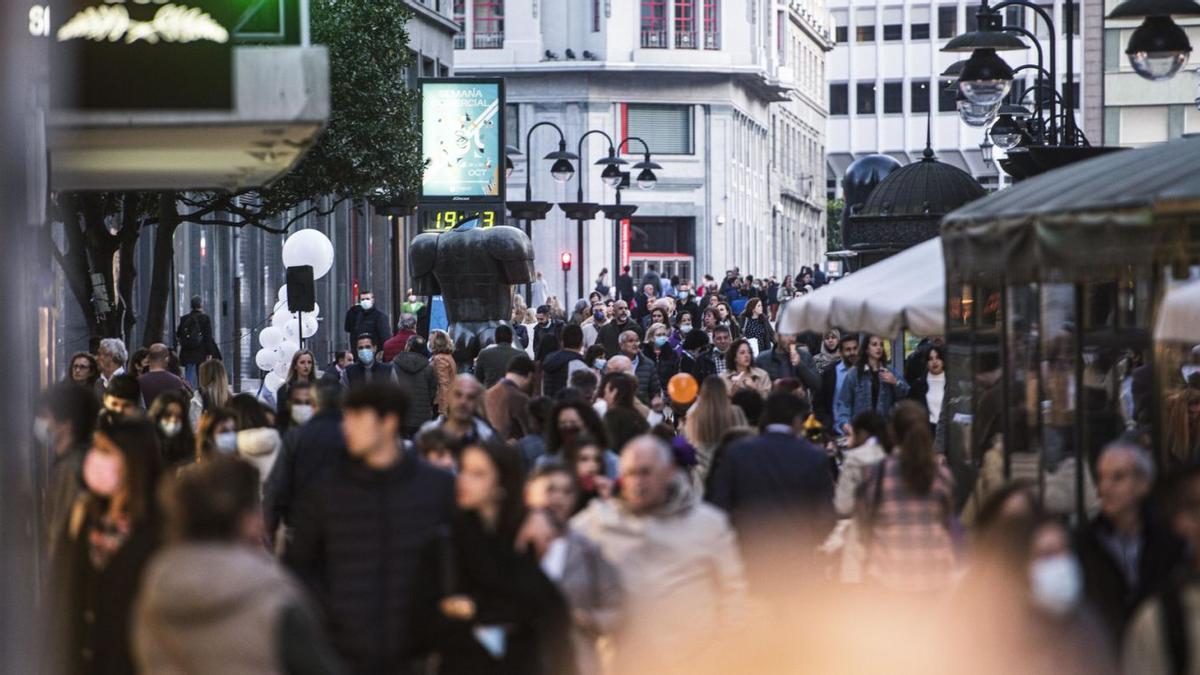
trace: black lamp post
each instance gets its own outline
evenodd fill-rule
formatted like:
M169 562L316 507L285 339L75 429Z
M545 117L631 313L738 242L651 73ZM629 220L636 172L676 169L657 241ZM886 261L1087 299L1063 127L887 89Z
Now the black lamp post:
M637 205L626 205L621 203L621 190L628 187L631 183L631 172L622 172L620 181L616 186L615 204L605 205L601 207L607 219L614 221L614 256L613 271L614 279L620 272L620 242L621 228L620 221L630 218L637 209ZM653 170L661 170L662 166L652 160L649 148L645 141L639 137L626 137L617 144L618 151L632 141L640 143L644 152L642 161L632 165L632 169L640 170L634 180L640 190L652 190L657 184L657 177Z
M583 297L585 292L584 251L584 221L593 219L600 210L601 204L592 202L584 202L582 183L584 172L580 170L577 181L577 201L560 203L559 207L565 212L568 218L577 221L577 273L579 297ZM620 182L620 166L628 163L616 155L616 149L612 139L605 131L592 129L582 134L578 140L576 156L582 155L582 146L587 137L596 134L603 136L609 143L607 156L593 163L598 166L606 166L601 175L606 184L613 185ZM614 171L616 175L616 182L611 182Z
M1153 81L1169 79L1175 76L1188 61L1192 48L1185 32L1172 20L1171 16L1200 16L1200 4L1192 0L1125 0L1108 14L1107 19L1125 19L1144 18L1143 22L1132 34L1127 45L1126 54L1133 69L1142 77Z
M527 131L525 147L529 150L532 133L541 126L552 127L557 133L559 138L558 149L545 155L544 160L553 160L550 173L556 182L565 183L576 173L571 161L578 160L578 155L570 152L566 148L565 136L560 127L550 121L543 121L535 124ZM509 201L506 205L514 219L524 220L526 235L532 238L531 220L544 220L553 206L551 202L533 201L531 185L532 167L527 165L524 201ZM507 146L506 151L506 176L511 175L512 169L511 156L520 155L520 150ZM531 288L526 284L526 304L531 303Z

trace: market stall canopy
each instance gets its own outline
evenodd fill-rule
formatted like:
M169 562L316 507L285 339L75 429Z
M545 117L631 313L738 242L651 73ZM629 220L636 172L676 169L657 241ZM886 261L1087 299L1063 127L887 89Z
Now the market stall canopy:
M1158 262L1185 261L1200 254L1200 172L1194 171L1200 152L1200 137L1189 137L1150 147L1113 153L1051 171L969 204L947 215L941 224L947 275L952 282L985 282L1003 277L1009 283L1086 280L1093 278L1110 278L1115 269Z
M1200 281L1193 281L1174 288L1167 292L1160 307L1155 333L1155 340L1166 342L1182 342L1193 344L1200 342Z
M776 329L783 333L820 332L834 328L891 336L906 328L919 335L938 335L944 332L945 294L942 240L934 238L865 268L809 294L790 301L784 306Z

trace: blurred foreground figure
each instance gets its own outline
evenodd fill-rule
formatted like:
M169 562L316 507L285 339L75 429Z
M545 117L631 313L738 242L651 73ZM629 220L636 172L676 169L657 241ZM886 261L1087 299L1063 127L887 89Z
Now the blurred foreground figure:
M626 445L620 459L621 497L609 500L595 500L572 520L572 526L597 544L606 558L615 565L627 589L629 617L616 634L616 673L686 672L720 650L720 642L744 621L746 584L735 536L724 513L695 499L690 480L675 466L671 448L654 436L639 436Z
M147 568L135 616L134 632L135 652L141 673L301 674L330 674L342 671L300 586L262 549L264 531L259 502L259 478L257 468L242 460L219 457L183 472L176 483L165 483L160 493L171 544L160 552Z

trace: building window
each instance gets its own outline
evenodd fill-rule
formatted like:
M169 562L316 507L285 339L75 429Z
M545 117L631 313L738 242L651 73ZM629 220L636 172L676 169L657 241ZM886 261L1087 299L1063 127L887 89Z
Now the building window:
M1038 38L1048 38L1051 33L1046 21L1040 13L1034 12L1035 29L1034 31ZM1040 4L1040 6L1052 20L1054 16L1054 4Z
M641 0L641 47L646 48L667 48L666 0Z
M951 5L938 6L938 39L947 39L955 37L958 33L957 28L957 6Z
M1081 109L1081 92L1079 78L1077 74L1072 82L1069 90L1071 95L1073 106L1076 110ZM1065 93L1068 91L1067 84L1064 78L1063 86L1061 90Z
M720 49L719 14L719 0L703 0L703 17L704 49L715 50Z
M504 110L505 117L504 122L505 143L517 149L521 149L520 119L519 104L506 104Z
M465 49L465 35L466 31L465 16L465 0L454 0L452 8L453 17L453 21L458 25L459 31L454 37L454 49Z
M910 84L910 109L912 113L925 113L929 112L930 104L929 87L931 83L923 81L912 81Z
M903 39L903 13L901 8L885 8L883 11L883 39L886 41L899 41Z
M674 14L675 48L694 49L698 47L696 28L695 0L674 0Z
M473 37L473 46L477 49L497 49L503 47L504 37L504 7L503 0L474 0Z
M928 40L930 36L930 12L929 7L924 6L920 7L912 7L910 10L910 40L916 41L923 40Z
M967 7L965 11L965 25L964 32L976 32L978 29L978 15L977 10L971 7Z
M940 81L938 93L939 100L938 109L939 112L957 112L957 97L956 80L946 79Z
M1024 17L1024 8L1020 6L1011 6L1006 8L1004 22L1005 26L1012 27L1024 28L1025 24Z
M856 24L856 42L875 42L875 10L868 8L858 8L855 16Z
M600 32L601 28L601 4L602 0L592 0L592 32Z
M689 155L694 153L692 123L692 108L688 105L658 105L628 104L627 109L627 128L626 135L647 139L650 151L656 155Z
M885 82L883 96L883 110L885 114L903 113L903 82Z
M874 115L876 112L876 87L874 82L860 82L856 84L856 112L860 115Z
M844 43L848 42L848 14L846 10L834 10L831 13L835 26L835 41L838 43Z
M831 115L848 115L848 83L834 83L829 85L829 110Z

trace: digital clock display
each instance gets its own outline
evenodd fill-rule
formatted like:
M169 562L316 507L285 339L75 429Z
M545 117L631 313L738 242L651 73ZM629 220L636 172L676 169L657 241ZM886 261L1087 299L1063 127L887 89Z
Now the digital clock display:
M504 224L504 211L494 208L462 208L462 205L451 206L437 205L424 205L420 208L419 219L422 231L449 231L471 220L477 220L475 227L488 228Z

